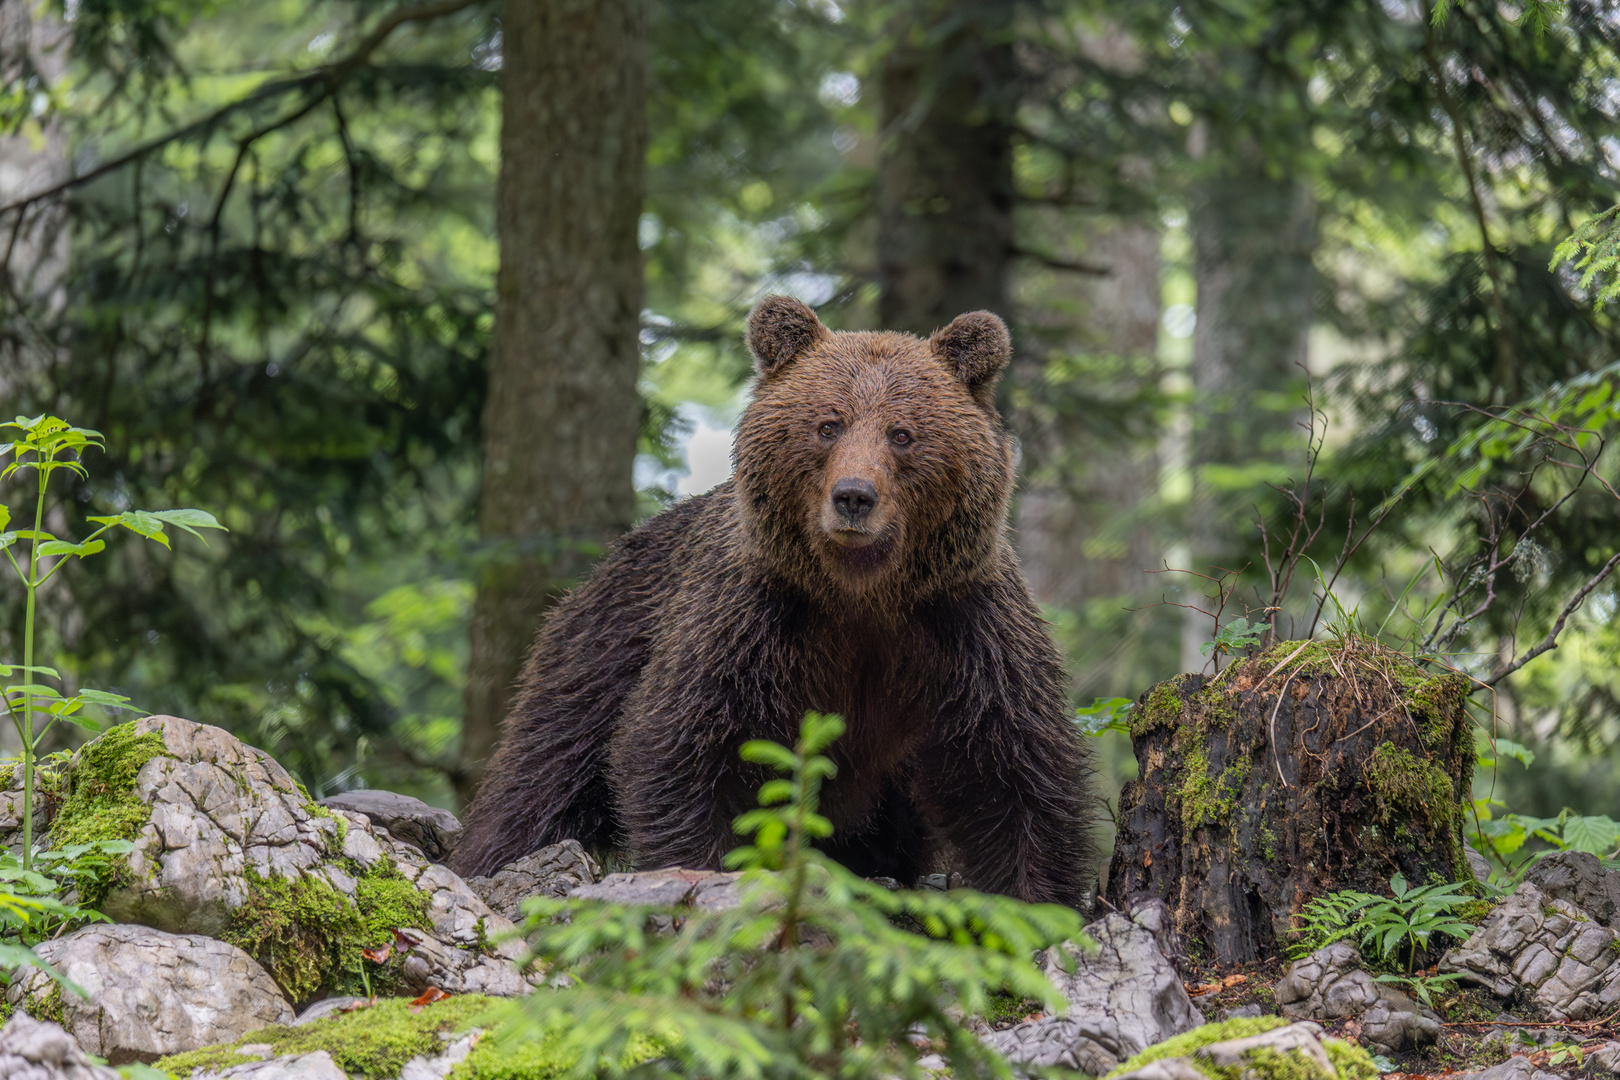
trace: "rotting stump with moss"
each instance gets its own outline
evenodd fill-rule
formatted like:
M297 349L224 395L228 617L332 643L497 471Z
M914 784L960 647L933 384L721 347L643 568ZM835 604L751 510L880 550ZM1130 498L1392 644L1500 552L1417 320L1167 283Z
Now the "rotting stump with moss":
M1352 638L1337 641L1284 642L1212 676L1184 675L1160 684L1139 699L1130 722L1140 776L1121 792L1116 845L1105 898L1122 908L1145 895L1165 899L1195 960L1241 963L1281 956L1301 905L1315 896L1346 887L1379 894L1396 871L1415 885L1472 879L1462 847L1463 807L1472 779L1475 739L1464 705L1470 682L1461 674L1431 670L1371 640Z

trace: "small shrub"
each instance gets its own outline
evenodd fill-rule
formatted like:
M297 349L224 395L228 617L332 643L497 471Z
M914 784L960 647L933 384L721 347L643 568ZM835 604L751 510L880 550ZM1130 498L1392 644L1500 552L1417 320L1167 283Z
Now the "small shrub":
M635 1075L808 1080L812 1077L923 1079L922 1054L939 1052L954 1077L1012 1077L1010 1066L957 1021L958 1013L985 1014L996 990L1054 1012L1066 1003L1030 960L1035 951L1063 942L1084 940L1080 915L1067 907L1029 904L961 889L946 893L892 892L851 873L814 850L810 842L831 833L830 823L817 813L819 786L835 769L821 752L844 730L841 719L810 714L793 749L766 742L747 743L742 756L786 774L762 787L759 808L738 818L736 828L754 841L730 854L727 864L745 869L736 910L712 912L536 898L526 903L532 962L553 973L553 986L513 1005L495 1040L501 1045L544 1044L572 1065L560 1075L578 1078ZM677 931L660 936L654 926L671 919ZM659 1047L650 1061L638 1048Z

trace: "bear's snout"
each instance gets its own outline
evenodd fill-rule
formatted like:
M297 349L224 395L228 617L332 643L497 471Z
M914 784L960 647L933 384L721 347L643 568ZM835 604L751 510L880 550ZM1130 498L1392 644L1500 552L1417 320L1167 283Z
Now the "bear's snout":
M862 527L878 501L878 493L874 484L867 480L856 478L839 479L832 489L831 498L833 507L844 524L851 527Z

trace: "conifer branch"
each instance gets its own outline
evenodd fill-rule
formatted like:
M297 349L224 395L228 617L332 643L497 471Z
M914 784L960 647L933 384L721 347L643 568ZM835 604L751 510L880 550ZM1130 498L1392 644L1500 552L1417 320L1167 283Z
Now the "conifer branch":
M0 218L9 213L23 214L31 205L53 197L139 162L162 148L210 130L234 114L299 91L309 95L292 112L255 130L238 142L238 158L231 171L233 179L245 148L269 133L296 122L334 94L401 25L439 19L473 6L482 0L431 0L425 3L398 8L388 14L350 52L338 60L290 78L268 82L237 101L231 102L192 122L115 157L83 173L68 178L0 207Z

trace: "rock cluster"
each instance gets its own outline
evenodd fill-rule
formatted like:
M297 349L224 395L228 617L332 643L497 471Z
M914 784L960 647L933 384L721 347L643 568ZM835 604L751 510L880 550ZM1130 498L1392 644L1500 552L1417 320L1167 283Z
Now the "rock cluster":
M1243 1077L1298 1075L1337 1076L1337 1071L1321 1040L1322 1028L1313 1022L1299 1022L1249 1035L1205 1044L1184 1055L1159 1058L1120 1074L1112 1080L1209 1080L1213 1071L1225 1076L1239 1069ZM1279 1057L1300 1059L1305 1068L1289 1071L1279 1068L1276 1062Z
M42 970L27 967L16 974L6 996L12 1005L58 998L65 1026L87 1051L116 1064L145 1061L212 1043L232 1041L252 1030L293 1021L293 1011L265 970L241 949L202 935L173 935L139 925L90 925L64 937L37 945L36 954L89 994L88 999L62 993Z
M13 1014L0 1031L0 1076L12 1080L119 1080L118 1073L109 1068L92 1064L86 1053L68 1032L55 1023L35 1020L23 1012Z
M1171 935L1169 914L1161 901L1151 901L1135 909L1130 918L1114 912L1085 927L1098 944L1099 950L1093 955L1065 945L1074 966L1072 974L1064 970L1063 958L1053 948L1041 957L1040 968L1067 997L1071 1006L1065 1015L1041 1017L986 1036L986 1042L1010 1060L1041 1067L1062 1066L1102 1077L1138 1051L1203 1023L1169 957L1178 951Z
M487 877L467 878L467 884L494 911L515 923L522 919L521 902L532 896L563 898L582 886L594 884L602 879L602 872L596 862L576 840L565 840L523 857Z
M1620 1007L1620 936L1609 924L1620 910L1620 874L1605 870L1594 856L1577 852L1566 852L1547 858L1531 870L1516 891L1488 915L1464 945L1450 951L1440 963L1440 971L1459 973L1505 999L1520 993L1551 1020L1585 1020L1608 1014Z
M511 925L450 870L432 860L450 851L459 828L452 815L386 792L316 804L277 762L220 729L174 717L154 716L115 729L75 753L55 783L49 842L58 845L109 835L133 841L115 876L99 885L94 903L116 923L92 925L37 947L38 954L88 993L86 998L64 993L42 970L21 968L6 991L15 1012L62 1019L65 1035L26 1027L28 1039L71 1043L113 1063L142 1061L239 1038L248 1031L294 1021L293 1003L324 996L355 978L360 948L372 947L386 959L371 975L401 989L512 996L531 989L512 961L523 953ZM273 1076L342 1076L322 1055L308 1055ZM0 805L0 835L18 831L20 784L14 778ZM270 1076L268 1062L249 1063L239 1075ZM507 890L515 907L523 897L516 883ZM0 1075L24 1074L1 1066Z
M1438 1016L1388 984L1378 983L1363 967L1359 953L1349 942L1339 941L1291 964L1274 988L1275 998L1286 1014L1313 1020L1336 1020L1358 1017L1362 1041L1383 1053L1393 1053L1434 1042L1441 1028Z
M461 824L453 814L406 795L380 790L363 789L343 793L320 800L321 806L364 816L375 826L387 830L394 839L410 844L432 862L447 863L461 834Z

